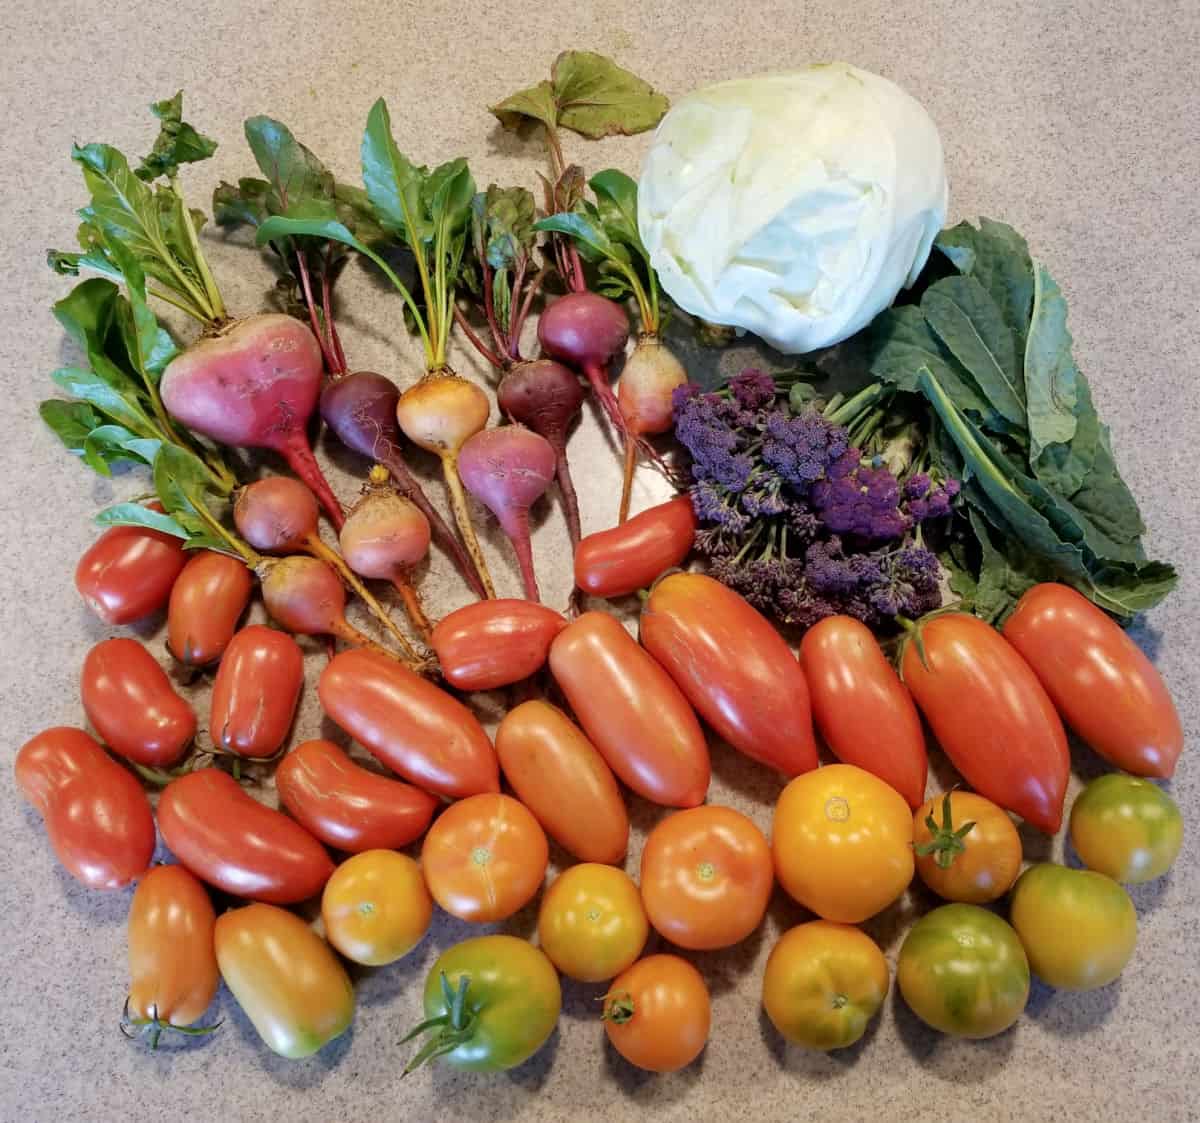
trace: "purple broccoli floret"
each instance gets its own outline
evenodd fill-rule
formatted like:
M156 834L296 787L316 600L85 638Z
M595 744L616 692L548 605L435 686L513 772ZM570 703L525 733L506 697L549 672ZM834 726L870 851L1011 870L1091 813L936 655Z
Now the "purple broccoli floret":
M892 540L900 537L912 527L912 520L900 507L900 486L895 477L885 468L860 467L854 473L839 479L818 481L810 490L810 497L826 526L835 533L853 535L872 541Z
M763 371L753 368L749 368L729 381L729 389L734 399L744 410L752 411L766 408L774 403L776 396L776 385L774 379Z

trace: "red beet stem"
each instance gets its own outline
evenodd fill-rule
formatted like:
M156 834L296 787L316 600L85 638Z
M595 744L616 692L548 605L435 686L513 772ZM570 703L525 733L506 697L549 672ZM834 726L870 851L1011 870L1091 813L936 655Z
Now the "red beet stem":
M577 549L581 540L581 520L578 499L570 472L565 446L561 445L555 447L556 459L556 476L562 500L573 552Z
M526 599L535 602L540 602L540 594L535 575L531 544L528 510L524 508L517 508L509 511L505 520L504 528L513 547L521 574Z
M278 449L298 477L308 486L321 502L335 528L340 529L344 522L344 513L340 503L322 472L302 431L290 432Z

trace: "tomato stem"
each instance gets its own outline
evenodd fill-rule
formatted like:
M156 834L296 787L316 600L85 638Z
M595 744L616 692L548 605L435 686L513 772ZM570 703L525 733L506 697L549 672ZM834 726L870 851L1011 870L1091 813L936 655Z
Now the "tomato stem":
M942 804L942 815L943 821L940 827L932 813L926 817L925 824L931 834L931 840L914 846L914 852L919 856L934 855L937 865L942 869L949 869L957 856L966 850L964 839L977 824L971 820L956 830L952 823L951 792L946 792Z
M622 991L616 994L605 995L605 1007L600 1019L604 1021L609 1021L619 1025L624 1024L631 1020L635 1012L634 1000L631 993Z
M416 1026L400 1040L401 1045L424 1033L436 1030L434 1034L425 1040L420 1049L402 1070L401 1077L406 1076L430 1061L453 1051L472 1037L475 1031L476 1014L466 1008L466 997L471 977L462 975L457 986L452 985L443 971L440 980L446 1013L427 1019Z
M136 1018L131 1015L129 1008L129 998L127 995L118 1027L124 1036L131 1040L144 1036L148 1039L151 1050L156 1050L163 1032L173 1032L188 1036L206 1036L216 1031L223 1023L223 1019L210 1026L178 1026L160 1019L156 1005L151 1007L151 1016L144 1018Z

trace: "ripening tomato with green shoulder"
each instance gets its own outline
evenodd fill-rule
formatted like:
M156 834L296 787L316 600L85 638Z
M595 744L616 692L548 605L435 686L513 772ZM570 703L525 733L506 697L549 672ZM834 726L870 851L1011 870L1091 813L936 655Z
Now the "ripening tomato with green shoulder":
M640 959L614 980L604 998L602 1017L608 1039L616 1050L633 1065L652 1072L672 1072L687 1066L699 1056L708 1040L711 1022L711 1000L702 976L692 964L677 956L660 954Z
M629 967L640 955L648 936L649 925L639 889L624 871L613 866L599 863L582 863L568 868L554 880L544 894L538 918L538 935L541 948L559 970L570 978L585 982L598 982L612 978Z
M947 900L977 904L982 904L998 899L1010 889L1019 874L1022 860L1022 848L1018 832L1008 813L994 803L972 792L952 791L926 801L913 815L913 840L917 873L931 890Z
M1070 837L1075 850L1085 866L1122 883L1140 884L1162 876L1171 868L1181 849L1183 837L1183 820L1178 806L1168 794L1150 780L1111 772L1089 783L1075 800L1070 817Z
M324 887L321 909L326 938L342 955L354 962L371 966L386 965L406 955L424 937L432 918L432 900L419 866L411 857L389 850L367 850L354 855L338 866Z

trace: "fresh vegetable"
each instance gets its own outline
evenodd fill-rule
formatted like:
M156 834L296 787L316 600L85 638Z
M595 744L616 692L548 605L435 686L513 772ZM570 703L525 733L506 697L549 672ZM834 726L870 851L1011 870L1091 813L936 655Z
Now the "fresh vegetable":
M492 690L521 681L536 673L546 662L551 642L566 625L566 620L554 610L527 600L501 598L469 604L444 616L432 632L431 645L437 655L443 675L456 688L466 691Z
M608 865L585 862L568 868L554 880L544 894L538 916L538 938L540 946L556 968L569 977L584 982L598 982L610 979L628 969L641 953L649 932L647 917L638 888L624 871Z
M601 754L561 710L541 700L529 700L515 707L502 720L495 734L496 750L504 776L522 803L532 811L547 834L583 863L620 863L627 852L630 822L616 780Z
M1047 583L1034 586L1023 594L1002 628L1005 637L1030 665L1061 715L1075 733L1106 760L1129 773L1162 778L1171 777L1184 743L1181 721L1164 682L1148 658L1107 614L1071 587Z
M103 742L115 752L141 765L162 767L174 764L192 741L196 731L196 717L189 703L175 691L167 675L142 644L131 638L113 638L94 645L86 656L81 673L81 700L89 721Z
M913 815L913 842L917 873L931 890L947 900L976 904L982 904L998 899L1011 888L1021 869L1022 849L1018 833L1008 813L989 800L970 792L954 791L926 801Z
M464 921L487 922L506 919L533 899L544 882L548 857L546 836L532 813L519 801L499 793L486 793L462 799L442 812L427 834L422 849L422 868L432 896L444 910Z
M574 557L575 586L594 596L613 598L626 595L648 587L666 571L680 565L691 550L695 539L696 521L691 501L688 497L678 497L639 513L622 525L589 535L578 544Z
M119 526L105 531L81 557L75 572L75 586L89 608L106 624L115 625L129 624L161 609L167 602L173 587L187 560L178 538L145 527Z
M307 740L284 755L275 773L275 782L281 803L301 825L327 846L353 853L407 846L423 835L431 820L438 801L424 791L361 767L336 745L326 740Z
M208 732L216 747L243 757L270 758L280 750L290 730L304 681L303 651L289 635L260 625L249 625L235 635L222 659L213 684Z
M659 580L643 605L640 626L642 644L718 734L739 751L790 776L817 767L807 685L800 666L780 634L746 600L711 578L700 574L673 573Z
M774 882L770 845L760 831L747 817L728 807L708 805L674 813L659 822L647 836L641 858L640 887L650 922L661 935L683 949L707 950L731 946L748 937L762 921Z
M224 913L216 922L215 947L222 978L268 1048L287 1059L302 1059L312 1055L348 1029L355 1013L354 989L342 965L328 946L303 920L286 910L267 904L258 903Z
M427 1033L417 1054L405 1065L403 1076L435 1058L443 1058L455 1067L484 1072L502 1071L518 1066L540 1049L556 1026L561 1008L561 989L554 967L541 951L527 942L508 935L492 935L465 940L442 953L427 975L423 998L425 1018L401 1043Z
M354 962L371 966L387 965L409 953L426 933L432 918L432 901L417 863L408 856L384 849L374 849L355 854L336 869L323 890L321 914L327 939L344 956Z
M1084 991L1106 986L1118 977L1133 955L1137 938L1137 915L1128 893L1112 879L1090 870L1079 870L1041 862L1024 871L1012 892L1010 919L1023 944L1033 972L1048 985L1061 989Z
M1030 667L1003 637L978 617L956 612L937 616L921 624L900 659L902 676L942 748L969 784L978 792L1048 834L1055 834L1061 825L1069 768L1069 751L1062 722ZM969 709L963 707L963 699L970 699Z
M319 677L318 692L325 713L390 769L427 791L453 799L499 790L499 772L494 748L473 713L459 701L394 661L371 651L351 650L336 654Z
M711 765L703 732L688 702L666 672L640 647L613 616L589 611L562 630L551 645L549 659L551 671L587 736L619 778L641 797L666 806L693 807L703 802L709 784Z
M241 560L210 550L201 550L190 558L171 589L167 618L168 632L167 645L174 657L186 666L206 666L219 660L233 638L250 598L253 583L250 571Z
M26 800L42 815L47 835L58 860L73 877L91 889L119 889L141 875L151 863L156 841L154 821L149 801L134 776L107 756L95 740L82 730L61 726L47 729L26 742L15 756L14 771L17 786Z
M762 1005L775 1028L790 1042L823 1051L848 1047L861 1039L871 1019L878 1013L886 996L889 977L888 964L878 945L858 928L817 919L791 928L780 937L769 955L763 976Z
M1181 849L1183 837L1183 823L1179 808L1171 796L1151 781L1110 772L1097 778L1087 785L1073 803L1070 819L1070 841L1085 866L1124 884L1140 884L1162 876L1171 868Z
M984 908L969 904L948 904L935 909L917 920L902 943L897 963L896 980L906 1003L923 1022L944 1033L976 1039L994 1036L1011 1027L1026 1006L1030 987L1029 963L1017 933L1004 920Z
M789 895L824 919L847 925L862 922L892 904L906 889L914 872L911 817L908 807L896 791L875 776L852 765L836 764L812 771L791 781L781 794L775 808L772 831L772 847L776 876Z
M688 962L676 956L659 954L641 959L614 980L604 998L603 1021L609 1041L624 1058L638 1067L654 1072L672 1072L687 1066L698 1057L707 1042L711 1019L711 1005L708 990L699 972Z
M840 761L863 768L889 783L914 809L923 801L928 767L924 735L914 702L868 628L853 617L838 615L821 620L804 634L798 655L812 700L813 713L820 735Z
M333 865L323 847L296 822L250 797L230 775L215 768L203 768L171 781L162 792L157 809L158 825L164 841L182 865L207 883L235 896L281 904L303 901L317 894L333 872Z

